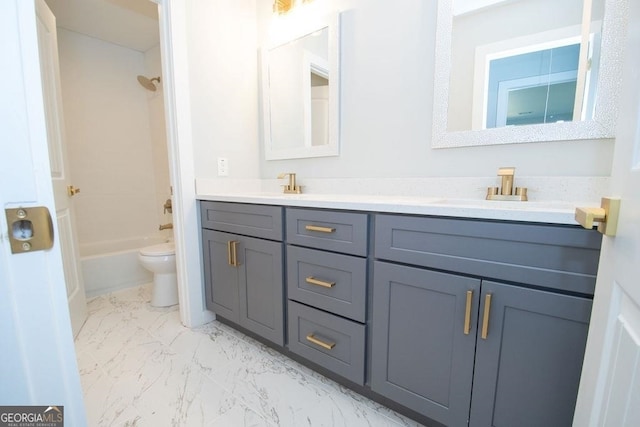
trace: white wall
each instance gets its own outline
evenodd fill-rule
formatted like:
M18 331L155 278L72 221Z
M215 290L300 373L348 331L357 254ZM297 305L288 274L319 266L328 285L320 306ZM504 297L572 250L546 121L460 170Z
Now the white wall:
M189 78L192 89L190 94L194 151L195 173L197 178L217 179L217 157L226 157L229 161L229 178L259 178L259 172L257 58L255 0L194 0L187 2L187 20L189 60Z
M141 87L136 80L137 74L146 74L151 65L153 54L149 55L146 66L144 53L109 43L60 28L58 32L62 89L70 170L74 186L81 188L81 193L74 198L80 246L105 241L156 235L159 223L163 220L158 202L168 193L167 179L160 180L153 163L161 163L160 158L167 155L160 147L164 142L158 134L164 131L164 123L159 119L154 120L153 133L150 126L150 110L159 117L157 101L162 101L161 95L150 99L150 92Z
M272 16L270 0L225 2L200 0L191 2L188 26L191 32L190 47L194 149L197 179L216 179L216 156L227 155L231 161L231 177L255 179L258 166L260 178L274 178L279 172L298 172L302 185L305 178L385 178L455 176L494 176L499 166L515 166L519 175L536 176L609 176L614 141L553 142L434 150L430 148L435 44L436 1L402 0L393 3L367 0L314 0L328 5L327 10L342 10L342 44L341 155L337 157L274 161L263 161L262 147L255 143L257 91L253 74L256 70L256 48L266 41ZM249 12L255 2L258 32L256 43L252 45L252 19Z
M352 0L331 2L342 10L342 110L341 155L337 158L261 162L262 177L271 179L280 171L297 171L301 177L381 177L482 176L493 176L500 166L512 165L517 167L518 174L531 176L550 175L570 176L609 175L613 145L611 141L563 142L434 150L430 149L431 133L436 1L404 0L392 3ZM259 12L259 19L269 19L271 15L266 4Z

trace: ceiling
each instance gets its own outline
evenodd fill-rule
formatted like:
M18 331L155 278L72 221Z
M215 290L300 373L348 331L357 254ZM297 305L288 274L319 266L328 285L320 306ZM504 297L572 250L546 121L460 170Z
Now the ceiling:
M156 4L150 0L45 0L57 19L57 26L122 46L143 52L159 44L158 14Z

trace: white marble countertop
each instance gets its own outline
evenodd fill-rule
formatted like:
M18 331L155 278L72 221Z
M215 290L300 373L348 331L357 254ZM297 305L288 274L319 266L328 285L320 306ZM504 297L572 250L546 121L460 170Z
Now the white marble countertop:
M382 212L472 218L518 221L578 225L573 215L577 206L597 206L592 202L588 202L538 201L517 202L507 201L490 201L478 199L427 197L403 197L368 195L336 194L290 194L263 192L226 192L199 194L195 197L200 200L291 206Z

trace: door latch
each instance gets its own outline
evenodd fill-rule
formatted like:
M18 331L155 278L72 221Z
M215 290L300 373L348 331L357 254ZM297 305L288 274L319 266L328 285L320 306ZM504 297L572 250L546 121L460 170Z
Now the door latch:
M20 208L5 209L8 227L8 233L10 242L11 250L14 254L50 249L53 245L54 236L52 219L48 209L45 207L22 207Z

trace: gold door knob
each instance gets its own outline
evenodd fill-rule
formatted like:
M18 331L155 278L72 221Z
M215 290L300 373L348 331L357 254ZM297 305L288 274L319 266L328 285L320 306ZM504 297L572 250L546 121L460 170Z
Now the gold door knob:
M577 222L585 228L589 229L593 228L594 222L599 222L605 220L606 216L606 212L604 208L584 207L576 207L575 217Z
M69 197L73 197L74 196L78 193L80 192L80 188L77 188L72 185L68 186L67 185L67 190Z
M614 198L601 198L601 208L593 207L577 207L575 211L575 219L580 225L587 229L592 229L594 225L594 222L599 222L598 231L607 236L615 236L617 230L617 226L620 207L620 199Z

